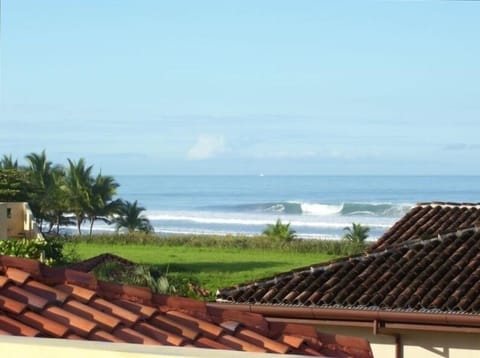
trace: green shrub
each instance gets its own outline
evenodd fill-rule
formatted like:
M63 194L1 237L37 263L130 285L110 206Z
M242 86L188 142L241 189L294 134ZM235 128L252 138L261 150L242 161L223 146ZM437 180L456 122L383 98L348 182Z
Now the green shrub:
M277 240L285 242L290 242L297 237L295 231L290 228L290 223L286 224L283 224L280 219L277 219L276 223L267 225L265 229L262 234L272 240Z
M213 298L213 294L200 286L198 280L192 277L182 274L177 273L173 275L168 274L168 267L165 273L158 265L146 266L148 265L138 265L127 267L121 263L112 261L103 263L95 268L93 272L99 280L125 284L137 286L148 287L155 293L172 294L181 296L201 299L207 297Z
M60 238L48 237L44 239L36 238L38 239L12 239L0 241L0 254L3 255L21 257L41 260L45 264L52 266L66 263L68 261L63 251L63 243Z
M300 253L319 253L340 256L347 256L362 253L368 247L368 242L362 243L358 243L345 240L336 240L298 239L289 241L273 240L265 236L252 236L230 235L225 236L213 235L183 235L161 236L152 234L138 233L124 234L98 234L88 238L81 236L73 236L66 239L70 242L82 242L96 244L126 245L133 244L167 246L206 247L217 247L222 248L279 250Z

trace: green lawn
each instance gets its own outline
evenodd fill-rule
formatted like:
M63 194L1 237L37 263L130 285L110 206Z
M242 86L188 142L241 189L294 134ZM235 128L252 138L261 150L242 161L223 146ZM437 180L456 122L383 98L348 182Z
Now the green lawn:
M299 253L276 249L230 248L182 246L168 246L125 244L121 245L78 242L74 247L82 260L104 253L110 253L118 255L138 263L158 266L164 272L168 272L169 277L189 277L195 279L200 285L209 290L214 291L218 288L230 286L270 276L293 269L330 260L339 256L314 253Z

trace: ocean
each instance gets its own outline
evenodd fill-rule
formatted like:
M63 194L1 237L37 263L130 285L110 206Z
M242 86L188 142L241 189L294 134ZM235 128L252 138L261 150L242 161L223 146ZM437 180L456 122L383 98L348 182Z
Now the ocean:
M120 185L118 192L120 198L131 201L136 200L147 209L146 214L158 234L242 234L251 235L260 234L268 224L273 224L279 218L285 223L289 223L299 237L313 239L341 239L344 228L355 222L370 227L370 239L377 239L416 203L429 201L480 202L480 177L434 176L266 176L115 176ZM114 229L98 222L94 228L98 231L109 231Z

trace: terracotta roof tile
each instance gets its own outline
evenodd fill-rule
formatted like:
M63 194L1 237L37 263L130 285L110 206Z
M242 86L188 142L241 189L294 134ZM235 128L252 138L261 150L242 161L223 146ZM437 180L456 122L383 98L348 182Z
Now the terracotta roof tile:
M9 285L1 291L2 294L20 302L27 304L31 309L35 310L42 311L48 303L48 300L44 298L34 294L20 287L13 285Z
M196 340L196 342L198 347L204 348L217 349L228 350L232 350L232 348L217 341L205 337L201 337Z
M102 330L96 330L92 331L88 338L90 339L88 340L100 341L116 343L124 343L125 341L113 335L112 334Z
M56 288L72 296L76 299L84 303L88 303L93 297L97 296L97 295L96 291L88 289L74 285L65 284L61 284L61 285L56 286Z
M26 309L27 305L14 299L1 295L0 296L0 309L3 311L12 313L16 314L20 314L21 313Z
M83 318L68 311L62 308L55 306L50 306L43 311L44 316L71 328L73 332L81 336L85 336L97 328L97 323Z
M69 326L60 323L50 319L42 316L34 312L30 311L26 311L23 313L18 315L18 320L28 325L37 329L46 335L50 335L53 337L59 338L65 336L69 330Z
M64 337L65 339L76 340L84 340L86 339L76 334L72 333L69 334Z
M152 294L151 290L145 287L136 287L127 285L123 285L107 282L98 282L97 292L102 296L112 300L115 299L122 299L138 303L151 302L152 298Z
M161 345L161 343L153 338L141 333L141 332L122 326L124 327L119 327L112 333L117 337L129 343L145 344L154 345Z
M261 347L266 349L272 352L285 354L285 353L289 352L290 348L288 345L282 343L275 340L270 339L253 331L243 328L241 328L236 331L235 336L239 338Z
M182 346L185 342L185 338L154 326L149 324L145 322L140 322L135 325L134 329L144 334L154 338L161 343L165 345Z
M121 323L120 319L108 314L103 313L103 312L92 307L75 300L69 300L61 307L65 310L82 317L88 320L96 322L99 326L108 331L111 331L117 327Z
M304 326L280 325L266 321L262 315L209 306L204 302L185 298L154 294L149 289L100 282L91 274L62 269L52 269L29 260L0 256L0 334L49 337L83 340L191 347L262 352L308 354L326 353L318 350L323 339L328 342L329 352L334 352L338 356L344 356L351 347L336 342L335 336L320 336L314 329ZM358 349L361 356L372 357L368 342L360 340L362 345L353 340L352 345ZM477 304L475 299L464 304Z
M48 300L49 302L56 301L59 303L63 303L69 296L68 294L60 290L41 283L37 281L31 280L22 285L25 289L35 294Z
M9 278L3 275L0 275L0 289L4 287L6 284L10 282Z
M111 302L99 297L90 300L90 306L100 311L118 318L125 324L128 326L134 325L140 318L140 316L117 305Z
M208 322L201 319L196 318L190 315L177 311L167 311L166 316L174 319L177 321L179 321L186 326L192 327L194 330L198 330L205 334L215 337L219 336L223 333L223 329L219 326Z
M8 332L13 335L25 336L32 337L40 336L41 335L40 331L32 327L22 323L17 319L13 319L2 314L0 316L0 329Z
M268 351L266 349L251 343L232 335L224 334L218 340L218 342L227 346L231 348L231 349L244 351L264 353Z
M133 312L138 315L145 319L146 319L150 318L158 312L156 308L137 303L124 300L114 300L113 303L132 312Z
M6 271L6 276L11 280L16 282L17 283L22 284L26 282L30 277L30 274L24 271L15 268L9 267L8 267Z
M149 320L150 323L165 330L169 331L193 341L200 335L200 330L185 325L171 317L167 317L164 315L158 315Z

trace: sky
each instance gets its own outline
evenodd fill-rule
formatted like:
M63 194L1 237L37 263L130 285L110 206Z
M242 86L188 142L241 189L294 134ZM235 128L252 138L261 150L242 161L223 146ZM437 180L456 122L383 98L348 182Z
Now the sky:
M255 0L230 1L92 0L73 1L2 0L1 5L1 80L0 155L11 155L22 162L26 154L46 150L48 158L56 163L83 158L104 174L209 175L480 175L478 160L480 153L480 1L313 1Z

